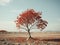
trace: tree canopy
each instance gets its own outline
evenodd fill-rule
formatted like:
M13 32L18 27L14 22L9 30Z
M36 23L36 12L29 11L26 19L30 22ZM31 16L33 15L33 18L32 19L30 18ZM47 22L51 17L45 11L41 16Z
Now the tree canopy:
M19 17L18 15L16 22L15 20L16 24L16 28L17 27L20 29L25 29L27 32L29 28L29 30L32 29L33 26L36 25L37 29L42 29L42 30L47 26L48 22L44 20L43 21L41 14L42 16L42 12L36 12L36 11L32 9L29 9L25 11L21 14L19 14Z

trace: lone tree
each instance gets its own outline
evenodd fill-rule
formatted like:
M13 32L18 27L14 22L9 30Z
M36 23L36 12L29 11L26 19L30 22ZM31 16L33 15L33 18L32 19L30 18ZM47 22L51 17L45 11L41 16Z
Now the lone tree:
M18 29L23 29L27 31L29 35L29 38L32 38L31 35L30 31L33 29L37 29L42 30L47 26L48 22L42 19L41 15L43 14L40 12L36 12L35 10L31 9L24 11L23 13L18 16L16 22L15 20L16 24L16 27L20 28Z

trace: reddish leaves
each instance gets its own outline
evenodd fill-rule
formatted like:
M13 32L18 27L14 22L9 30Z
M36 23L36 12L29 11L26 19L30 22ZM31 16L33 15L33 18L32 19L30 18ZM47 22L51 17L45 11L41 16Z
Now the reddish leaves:
M36 24L38 28L44 29L47 25L47 21L41 19L41 15L42 13L41 12L37 12L32 9L31 9L29 10L28 10L24 12L18 16L16 22L16 26L19 27L22 25L25 26L29 25L33 25L33 23L37 21L37 24Z
M41 28L39 29L43 29L47 26L48 22L44 20L40 19L42 20L38 21L37 27L39 28L37 29Z

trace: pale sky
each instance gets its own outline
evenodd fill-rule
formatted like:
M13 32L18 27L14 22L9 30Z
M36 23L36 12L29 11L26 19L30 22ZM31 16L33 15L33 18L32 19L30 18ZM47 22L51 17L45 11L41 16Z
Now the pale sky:
M4 29L2 30L13 31L20 31L18 30L17 30L16 26L14 22L19 14L28 9L32 9L31 8L37 11L41 11L40 12L42 11L42 17L43 19L48 21L48 26L43 30L46 31L60 31L60 0L0 0L0 30ZM35 31L36 31L36 30L35 29Z

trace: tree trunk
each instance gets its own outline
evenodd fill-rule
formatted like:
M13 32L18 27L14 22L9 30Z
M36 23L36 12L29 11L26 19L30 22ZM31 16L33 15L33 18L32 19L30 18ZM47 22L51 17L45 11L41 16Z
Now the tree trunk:
M33 38L31 36L30 30L28 30L29 38Z

